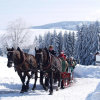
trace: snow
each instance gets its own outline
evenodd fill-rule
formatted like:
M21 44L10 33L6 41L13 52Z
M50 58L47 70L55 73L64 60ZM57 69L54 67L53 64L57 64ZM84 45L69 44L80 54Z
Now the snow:
M21 82L16 72L15 73L13 66L12 68L8 68L7 65L7 58L1 57L0 58L0 100L100 100L100 66L89 66L77 65L74 71L74 80L73 84L69 87L65 89L61 89L58 91L57 92L54 88L54 94L52 95L47 95L49 94L48 90L47 92L43 90L42 86L39 84L39 80L38 80L36 89L33 92L31 89L33 85L34 79L31 79L30 83L30 87L29 91L24 93L20 93L21 86Z
M92 66L94 65L89 66L77 65L77 66L74 71L74 73L76 77L85 78L96 78L100 79L100 66Z

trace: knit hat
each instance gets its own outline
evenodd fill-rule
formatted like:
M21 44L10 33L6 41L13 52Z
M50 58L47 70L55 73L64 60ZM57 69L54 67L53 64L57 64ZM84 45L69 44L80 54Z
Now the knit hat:
M61 51L60 54L64 54L64 51Z

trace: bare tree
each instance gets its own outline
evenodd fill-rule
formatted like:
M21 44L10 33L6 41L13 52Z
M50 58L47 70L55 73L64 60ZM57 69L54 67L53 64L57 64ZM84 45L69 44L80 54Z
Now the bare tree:
M29 38L28 39L29 28L28 30L25 26L25 22L21 19L18 19L14 21L9 23L7 30L8 35L6 36L8 37L7 42L8 46L10 44L11 45L15 48L19 47L23 48L27 42Z

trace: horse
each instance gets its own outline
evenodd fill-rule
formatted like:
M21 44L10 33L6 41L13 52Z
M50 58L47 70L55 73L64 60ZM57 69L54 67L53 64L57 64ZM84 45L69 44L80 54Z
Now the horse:
M49 94L52 95L53 93L53 79L55 82L58 81L58 87L60 87L61 83L61 73L62 69L61 60L57 57L53 56L55 55L50 54L47 48L39 49L37 50L35 47L35 57L38 65L40 69L40 72L41 70L44 74L42 75L45 75L46 81L45 79L46 84L45 82L45 87L48 87L49 85L50 89ZM42 83L43 85L43 80ZM42 77L43 79L43 76Z
M35 74L35 80L32 90L34 90L36 86L37 76L37 65L36 60L34 56L23 52L19 47L16 49L15 50L12 46L12 48L7 48L7 53L8 63L7 64L8 68L12 67L13 62L14 64L14 68L15 70L18 74L20 78L22 83L22 87L20 93L27 92L29 88L29 82L31 77L32 79L32 75ZM26 78L28 78L26 82L25 81Z

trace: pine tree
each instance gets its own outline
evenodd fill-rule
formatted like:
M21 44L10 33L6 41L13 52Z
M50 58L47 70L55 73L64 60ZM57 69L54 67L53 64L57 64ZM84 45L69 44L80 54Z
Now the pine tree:
M58 44L58 52L60 55L60 53L63 49L63 40L62 31L60 31L58 35L58 41L59 39Z
M68 49L67 51L68 48L67 43L68 45L67 39L68 41L68 35L67 31L65 31L63 37L63 49L66 55L68 56L67 52L68 54Z
M44 37L45 47L47 47L48 49L49 45L53 44L52 43L52 40L51 39L52 35L49 31Z
M94 61L94 55L99 48L98 47L99 40L98 36L99 32L98 29L99 31L99 25L96 21L96 23L88 25L87 27L87 25L83 25L80 27L78 27L78 37L76 46L77 50L77 58L81 59L80 60L81 65L82 64L89 65L93 63Z

